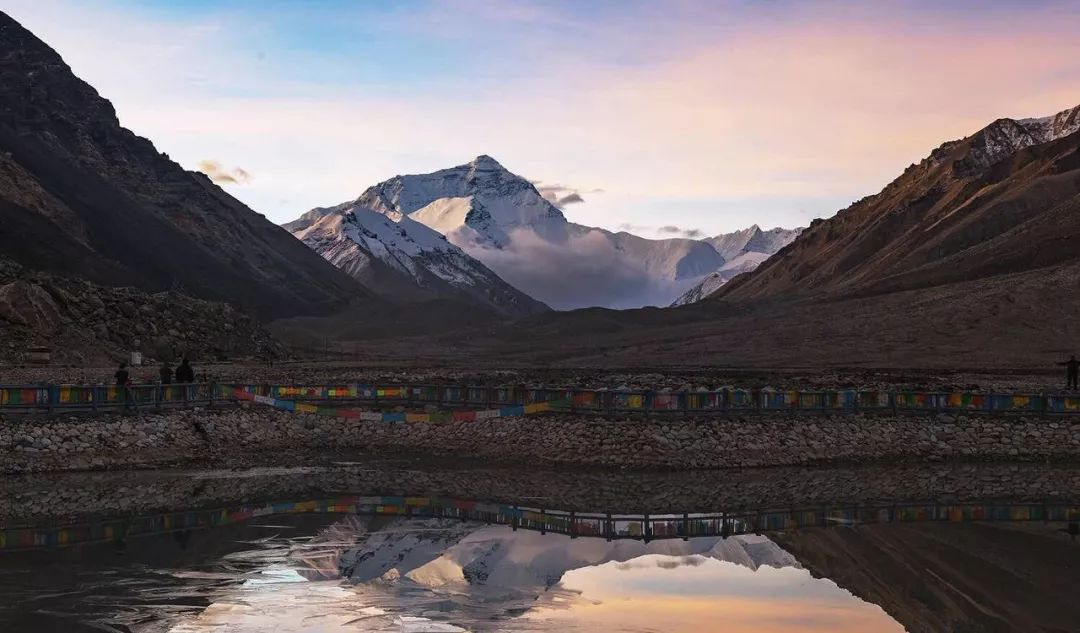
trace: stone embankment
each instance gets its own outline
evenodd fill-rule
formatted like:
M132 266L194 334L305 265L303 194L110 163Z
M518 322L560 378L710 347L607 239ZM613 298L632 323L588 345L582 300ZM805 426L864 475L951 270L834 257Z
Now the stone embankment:
M391 424L301 415L260 408L234 408L218 410L191 410L127 416L69 416L46 418L8 418L0 422L0 470L12 472L98 468L151 467L194 463L242 466L246 457L271 454L316 456L354 453L403 454L480 458L510 464L552 464L644 469L692 469L901 461L984 460L1035 461L1080 459L1080 419L994 416L763 415L667 420L600 419L563 415L438 424L423 423Z

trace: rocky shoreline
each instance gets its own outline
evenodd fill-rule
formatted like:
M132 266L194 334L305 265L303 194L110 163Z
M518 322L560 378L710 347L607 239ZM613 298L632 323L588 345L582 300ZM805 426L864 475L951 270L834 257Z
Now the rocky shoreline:
M243 466L255 463L288 464L366 455L415 455L448 458L471 458L512 465L559 465L616 469L687 470L831 464L959 461L1066 461L1080 459L1080 419L1015 416L758 414L749 416L715 416L686 419L609 419L568 415L552 415L467 422L393 424L302 415L259 407L232 407L121 415L10 417L0 420L0 470L7 473L99 469L159 468L173 466Z

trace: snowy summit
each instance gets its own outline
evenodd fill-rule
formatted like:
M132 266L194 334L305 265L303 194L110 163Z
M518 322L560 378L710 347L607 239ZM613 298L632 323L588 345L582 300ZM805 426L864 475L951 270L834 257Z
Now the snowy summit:
M427 174L397 176L369 188L354 201L326 209L316 209L287 227L298 235L322 213L364 209L402 226L407 234L430 249L446 249L427 235L419 236L418 224L446 238L446 242L485 266L521 292L560 310L591 306L629 308L651 305L666 305L707 276L731 263L711 241L680 238L653 240L573 223L526 179L509 171L493 158L483 154L468 163ZM743 250L771 254L773 240L786 243L787 233L764 232L754 226L732 242L732 257L738 257ZM760 262L760 256L747 254L733 264L743 271ZM394 233L369 229L380 240L386 236L401 242ZM318 243L310 233L301 238L310 244ZM367 241L366 250L374 252L380 247ZM763 242L759 247L747 247L752 239ZM320 253L332 250L322 243Z

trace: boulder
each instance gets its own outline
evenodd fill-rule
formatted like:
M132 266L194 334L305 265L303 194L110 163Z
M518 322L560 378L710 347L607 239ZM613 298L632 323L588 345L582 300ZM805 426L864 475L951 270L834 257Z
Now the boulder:
M3 285L0 289L0 318L14 324L34 327L39 330L52 331L66 321L51 295L41 287L23 280L19 280Z

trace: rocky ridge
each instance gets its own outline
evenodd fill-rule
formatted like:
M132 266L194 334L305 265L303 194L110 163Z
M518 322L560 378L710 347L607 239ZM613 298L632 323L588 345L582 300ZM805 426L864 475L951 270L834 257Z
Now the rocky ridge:
M545 311L547 307L506 283L487 267L450 242L442 234L401 214L375 212L358 201L331 208L314 209L285 226L296 237L328 261L376 293L391 299L416 301L435 298L455 299L476 304L504 316L523 316Z
M25 362L29 346L50 347L54 363L85 365L96 360L125 359L138 346L147 360L172 360L183 354L201 360L269 354L284 355L284 351L254 318L226 304L200 300L175 292L148 293L131 287L104 287L89 282L30 271L8 260L0 260L0 331L4 342L0 346L0 358L10 362Z
M715 297L734 301L775 298L872 295L970 282L1078 262L1080 254L1075 245L1080 236L1080 224L1075 221L1080 202L1080 110L1080 105L1043 119L999 119L968 137L941 145L920 163L912 165L879 193L860 200L827 220L816 220L792 244L752 273L726 285ZM1047 290L1044 301L1055 301L1055 293Z

